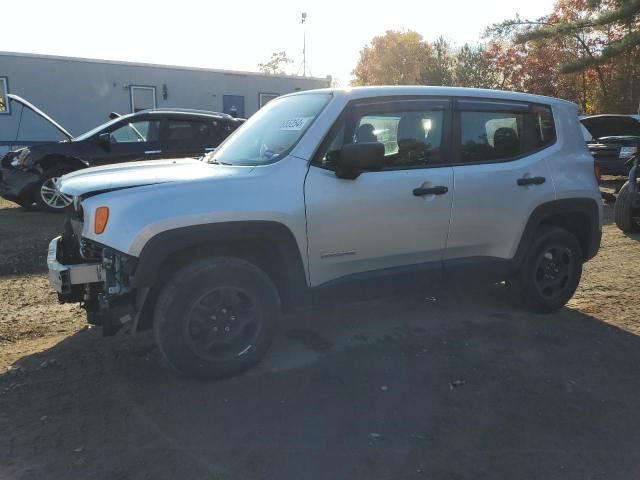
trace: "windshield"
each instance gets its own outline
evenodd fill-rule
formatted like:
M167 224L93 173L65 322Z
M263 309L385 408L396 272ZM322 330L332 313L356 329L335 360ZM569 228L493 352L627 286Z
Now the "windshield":
M83 141L91 137L105 129L111 126L120 121L126 117L118 117L113 119L108 122L104 123L85 133L74 138L73 137L73 141Z
M280 98L271 101L254 115L236 132L224 142L208 160L223 164L252 166L272 163L284 157L297 143L319 114L332 96L327 93L321 94L306 94Z

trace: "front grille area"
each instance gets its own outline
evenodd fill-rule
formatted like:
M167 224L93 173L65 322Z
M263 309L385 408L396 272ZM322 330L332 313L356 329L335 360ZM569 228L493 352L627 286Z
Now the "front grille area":
M85 261L102 261L103 255L104 247L97 243L87 239L83 238L80 243L80 253Z

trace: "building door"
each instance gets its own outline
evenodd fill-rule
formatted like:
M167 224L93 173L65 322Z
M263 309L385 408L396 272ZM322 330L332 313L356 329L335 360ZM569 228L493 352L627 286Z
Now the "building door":
M156 109L156 89L152 86L131 86L131 111L134 113L143 110L152 109Z
M223 112L232 115L232 116L244 118L245 116L245 100L244 96L234 95L223 95Z

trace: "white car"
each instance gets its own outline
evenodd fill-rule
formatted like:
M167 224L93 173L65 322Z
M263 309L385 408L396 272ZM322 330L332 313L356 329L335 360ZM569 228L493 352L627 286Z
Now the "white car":
M283 96L270 102L211 154L200 160L180 159L92 168L63 176L59 191L73 198L64 235L51 241L49 252L50 281L62 302L81 302L90 320L110 335L124 325L134 332L153 327L159 348L175 368L191 376L210 378L241 372L256 363L268 349L280 312L322 301L427 289L428 285L461 275L491 282L504 281L524 306L543 313L559 309L571 298L579 282L583 263L597 254L601 237L601 201L592 158L583 140L575 104L552 98L500 91L436 87L369 87L310 91Z

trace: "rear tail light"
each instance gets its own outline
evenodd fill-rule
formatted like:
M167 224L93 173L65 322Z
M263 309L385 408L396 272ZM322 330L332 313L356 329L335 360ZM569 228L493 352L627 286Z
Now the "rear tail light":
M601 170L599 166L600 165L594 164L594 176L599 185L601 181Z

